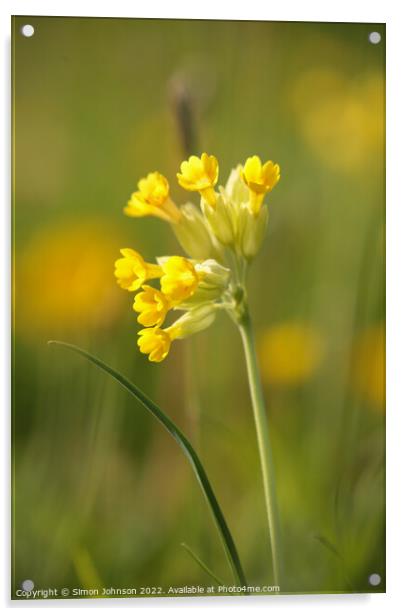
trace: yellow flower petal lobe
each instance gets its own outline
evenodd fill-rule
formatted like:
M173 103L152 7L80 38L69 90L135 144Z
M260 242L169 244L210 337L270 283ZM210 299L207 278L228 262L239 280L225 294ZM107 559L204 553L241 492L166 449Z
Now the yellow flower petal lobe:
M216 198L214 187L218 181L219 169L218 161L215 156L203 153L200 158L196 156L190 156L188 160L182 162L180 169L181 172L177 174L178 182L185 190L192 191L199 191L203 197L211 206L215 206Z
M146 327L161 326L163 323L170 306L169 300L167 298L162 292L148 285L143 285L142 287L143 291L137 294L134 301L133 309L140 314L137 319L139 323Z
M199 276L191 262L186 258L179 256L172 256L162 264L163 275L161 278L161 290L172 302L179 303L192 295L198 286L199 280Z
M138 191L134 192L131 196L124 211L127 215L132 217L155 216L169 222L177 222L180 218L180 212L169 196L169 184L166 178L160 173L155 171L149 174L138 182Z
M162 269L158 265L146 263L141 255L135 250L129 248L125 248L120 250L123 257L116 260L114 274L117 280L117 283L124 289L131 291L135 291L139 289L147 279L160 277L162 274Z
M250 208L253 214L257 214L261 207L263 201L264 195L272 190L278 182L280 178L280 168L278 164L275 164L270 160L263 164L258 156L256 155L248 158L241 173L242 179L248 187L250 192Z
M168 332L157 327L144 328L138 332L139 337L137 343L141 353L148 355L151 362L160 362L165 359L169 352L172 340Z

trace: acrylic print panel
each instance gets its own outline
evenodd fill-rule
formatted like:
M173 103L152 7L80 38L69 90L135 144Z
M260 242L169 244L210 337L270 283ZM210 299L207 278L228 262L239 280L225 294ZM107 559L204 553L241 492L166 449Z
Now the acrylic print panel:
M13 481L12 595L14 599L157 596L385 592L384 530L384 387L384 87L385 27L381 24L297 23L73 18L13 17L13 212L14 216Z

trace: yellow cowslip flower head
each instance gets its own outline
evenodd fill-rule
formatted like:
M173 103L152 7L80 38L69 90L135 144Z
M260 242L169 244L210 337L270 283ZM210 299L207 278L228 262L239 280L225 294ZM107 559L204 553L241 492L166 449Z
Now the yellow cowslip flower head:
M161 326L165 319L167 313L170 307L170 303L166 296L160 291L148 285L143 285L142 287L143 291L137 294L134 301L133 308L139 314L137 321L145 327Z
M128 203L124 210L125 214L132 217L155 216L172 223L178 222L181 216L180 211L169 197L169 184L166 178L158 172L152 172L138 182L138 190L132 194Z
M120 287L129 291L137 291L143 284L147 280L160 277L163 273L162 268L158 265L146 263L140 254L134 250L129 248L126 248L119 250L123 256L115 261L115 270L114 274Z
M218 180L219 168L218 162L215 156L203 153L200 158L196 156L192 156L186 161L182 161L180 169L182 173L177 173L178 183L186 190L199 192L208 204L214 207L216 202L216 195L214 188Z
M280 169L279 165L269 161L263 164L258 156L254 155L246 160L242 173L242 179L248 187L250 192L250 200L249 204L251 212L256 215L260 210L265 194L271 191L280 179Z
M246 278L248 265L260 249L268 224L268 208L263 196L276 185L280 176L279 166L270 161L263 164L258 156L249 157L244 166L238 165L233 169L226 184L215 191L219 172L218 160L205 152L200 156L191 156L182 163L177 177L180 185L187 190L201 193L200 204L186 203L178 207L170 200L168 182L160 173L153 172L138 182L138 191L133 194L125 211L128 215L136 217L150 215L157 216L169 222L178 241L188 256L165 256L157 258L157 265L146 263L140 254L130 249L122 249L122 257L116 261L115 275L120 286L131 291L142 289L134 299L133 308L138 314L137 321L146 327L139 332L138 346L141 352L147 354L152 362L161 362L169 352L172 341L190 336L210 326L220 310L226 311L232 319L242 326L247 310ZM279 382L298 383L314 370L320 359L321 348L315 337L297 326L266 337L265 344L267 348L273 345L275 352L267 354L265 363L273 357L276 364L266 372ZM182 312L182 316L167 327L161 328L170 309ZM144 283L151 278L160 278L160 287L156 288ZM279 339L279 352L275 349ZM283 333L287 343L283 345Z
M177 304L190 297L196 291L201 275L197 273L191 261L181 256L172 256L162 261L161 266L163 273L161 280L161 288L162 292L172 303Z
M152 362L160 362L165 359L169 352L172 340L174 339L174 332L170 333L166 330L161 329L158 327L152 327L143 329L138 332L139 337L137 343L141 353L149 355L149 360Z

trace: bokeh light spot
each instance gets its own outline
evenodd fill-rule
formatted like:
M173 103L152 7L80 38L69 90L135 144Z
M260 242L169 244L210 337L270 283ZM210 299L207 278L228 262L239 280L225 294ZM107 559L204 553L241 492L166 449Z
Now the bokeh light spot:
M263 380L267 383L282 386L297 386L307 381L315 374L322 360L324 347L322 336L316 329L311 326L297 322L282 322L265 329L261 334L259 349L259 353Z

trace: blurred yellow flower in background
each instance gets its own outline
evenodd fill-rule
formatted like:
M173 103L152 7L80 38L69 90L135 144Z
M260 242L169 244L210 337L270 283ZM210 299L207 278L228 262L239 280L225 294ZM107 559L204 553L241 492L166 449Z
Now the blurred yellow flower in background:
M105 328L116 319L121 299L110 271L110 262L114 255L118 244L110 224L79 219L62 224L49 225L38 230L24 245L19 248L15 270L16 316L17 332L28 336L42 334L48 336L67 330L86 330L94 328Z
M355 391L362 399L377 409L385 412L385 391L386 387L385 370L385 327L384 323L378 323L367 328L360 332L356 338L353 347L352 381Z
M349 78L344 74L333 69L323 68L315 68L302 73L292 86L290 97L293 110L298 120L297 125L304 139L316 156L325 166L348 174L357 171L367 172L367 165L378 165L378 156L383 147L385 134L384 117L383 78L381 74L373 72L357 80Z
M324 343L321 334L311 326L298 322L281 322L260 332L259 355L260 364L263 380L267 383L282 386L297 386L310 379L316 372L323 358Z

